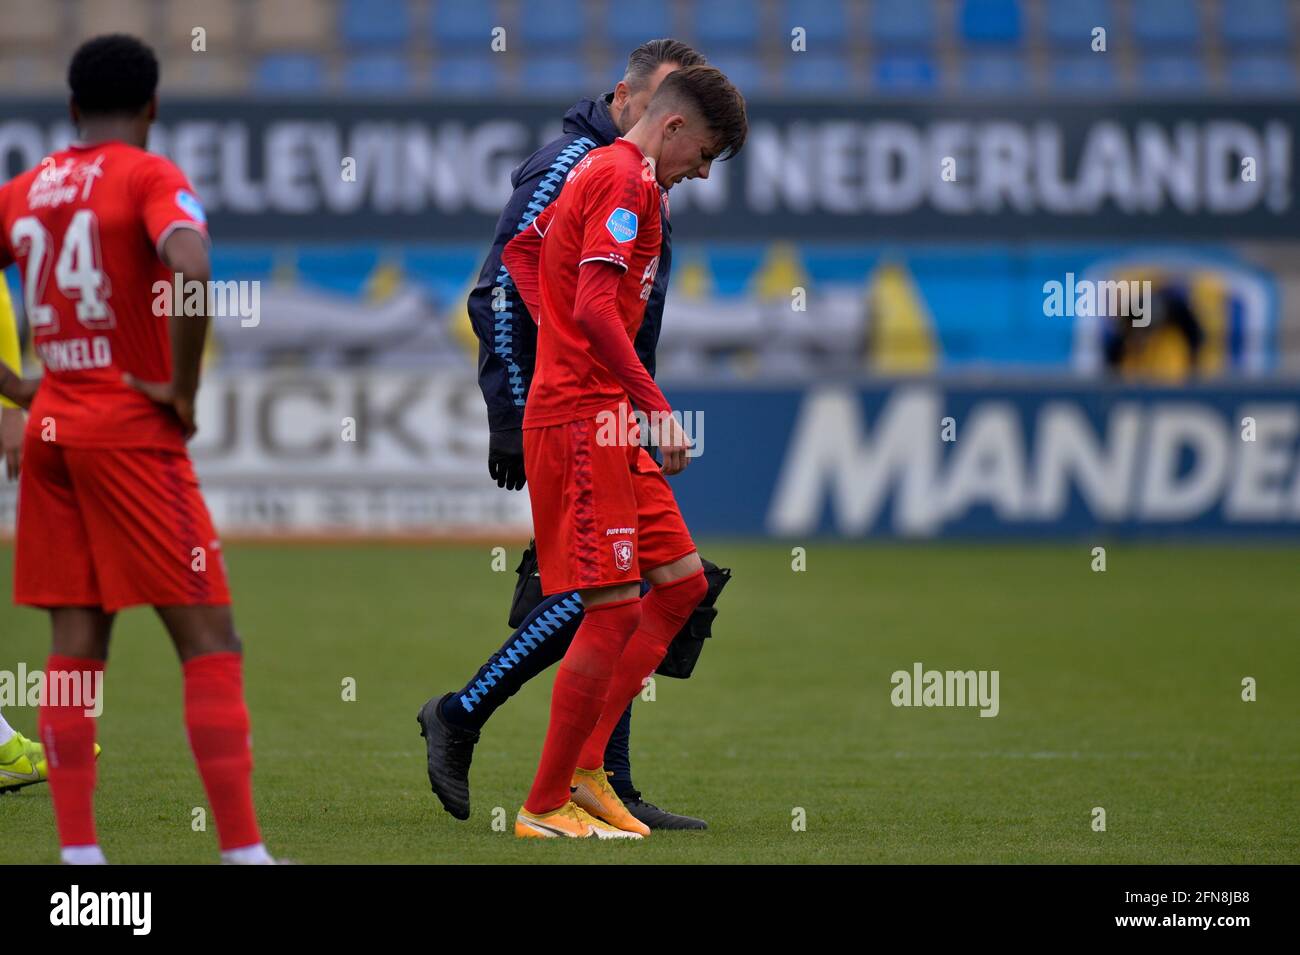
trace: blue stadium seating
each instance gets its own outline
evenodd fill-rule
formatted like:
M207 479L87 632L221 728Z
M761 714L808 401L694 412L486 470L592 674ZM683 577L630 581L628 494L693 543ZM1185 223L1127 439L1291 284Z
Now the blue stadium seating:
M1287 46L1291 44L1293 35L1292 25L1286 0L1233 0L1222 5L1219 16L1220 32L1226 44L1235 47L1265 47Z
M400 265L407 276L424 285L436 298L441 305L453 305L464 308L465 276L476 274L482 260L483 248L477 244L465 246L448 245L444 246L426 246L407 244L402 248Z
M929 91L937 87L937 67L931 58L918 55L891 55L880 57L873 65L872 74L875 86L879 92L901 94Z
M1104 27L1107 31L1108 48L1117 25L1110 0L1048 0L1044 13L1045 33L1052 46L1080 51L1091 51L1092 31L1095 27Z
M756 92L771 92L776 87L771 71L761 69L757 60L746 52L724 51L716 55L709 55L709 62L723 72L742 94L748 96Z
M586 13L582 0L529 0L521 8L521 28L523 45L530 49L540 46L564 47L573 53L582 44L586 26Z
M261 246L249 246L236 243L221 242L214 245L212 252L212 271L214 276L224 280L270 280L275 270L278 249Z
M367 54L354 57L345 64L343 79L343 92L348 93L368 94L391 93L411 92L411 71L407 59L398 55L384 54Z
M813 52L791 53L784 54L785 67L784 74L784 91L791 93L814 93L842 95L857 91L852 88L852 74L849 62L842 56L831 54L820 54Z
M557 53L545 55L529 55L523 64L521 74L521 88L524 92L541 94L586 92L585 86L589 78L570 55Z
M976 53L966 55L961 66L962 89L980 92L1006 92L1026 89L1029 84L1028 72L1023 59L1015 55Z
M624 57L636 46L650 39L672 36L676 34L666 3L636 3L625 6L610 5L606 9L606 33L616 46L615 55Z
M807 52L813 53L827 47L841 47L849 40L850 32L846 0L786 0L782 16L783 42L788 49L791 28L801 26L806 30Z
M373 47L396 48L405 45L411 33L411 19L407 0L344 0L340 9L339 22L340 34L345 45L353 47Z
M433 66L431 87L434 93L469 94L497 91L503 85L504 79L500 62L495 54L486 52L481 54L447 55L438 57Z
M725 47L731 48L746 47L752 48L757 44L760 12L750 0L709 0L709 2L691 6L695 40L707 51Z
M937 29L937 24L933 0L878 0L870 6L869 33L876 42L891 49L901 46L928 47L933 44Z
M1020 6L1017 0L963 0L959 13L960 34L967 42L975 44L1012 45L1019 43L1022 35Z
M493 27L506 25L495 0L475 0L469 3L462 0L434 0L432 14L432 30L435 40L445 49L458 47L463 51L468 44L482 44L482 49L488 50Z
M1227 66L1228 88L1238 92L1263 93L1288 93L1293 95L1300 91L1294 65L1290 59L1279 56L1243 55L1229 59Z
M1117 62L1111 53L1087 53L1079 55L1053 56L1049 62L1049 86L1055 90L1088 93L1114 90L1118 83Z
M308 54L286 53L267 55L258 62L255 71L253 87L260 92L294 94L323 92L325 85L326 73L324 63L320 57Z
M380 258L379 246L350 246L335 248L331 247L317 248L307 246L299 249L296 270L304 282L347 295L360 295Z
M1204 64L1198 56L1159 55L1139 57L1139 91L1143 93L1152 92L1199 92L1205 87L1207 80Z
M306 45L294 35L254 46L267 52L252 59L252 89L264 93L311 94L340 89L366 94L402 93L429 87L446 92L585 93L615 80L630 48L653 37L678 36L698 46L748 93L852 94L860 81L864 53L870 88L890 95L930 91L949 86L1007 93L1024 89L1039 78L1030 74L1041 63L1048 89L1064 92L1198 93L1213 88L1243 94L1296 92L1299 82L1300 0L782 0L690 0L606 5L595 0L321 0L322 26L334 25L335 42ZM490 53L491 30L508 28L509 57ZM795 54L788 47L793 26L807 29L807 52ZM1107 28L1109 52L1091 52L1093 28ZM1114 57L1135 43L1131 79ZM417 79L417 64L433 62Z
M1132 5L1133 31L1138 40L1145 46L1194 47L1201 41L1200 5L1196 0L1143 0Z

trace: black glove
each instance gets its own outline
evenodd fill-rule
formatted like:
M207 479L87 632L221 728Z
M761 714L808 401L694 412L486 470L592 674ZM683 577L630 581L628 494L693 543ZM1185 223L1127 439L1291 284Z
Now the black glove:
M523 447L522 430L517 428L508 430L491 432L490 436L488 466L489 474L497 483L498 487L514 490L522 489L526 482Z

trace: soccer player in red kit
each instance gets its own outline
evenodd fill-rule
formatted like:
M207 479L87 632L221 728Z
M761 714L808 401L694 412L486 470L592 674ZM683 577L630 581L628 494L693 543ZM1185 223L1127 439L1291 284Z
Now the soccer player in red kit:
M154 606L173 641L183 669L185 726L217 827L223 862L267 865L273 861L262 843L252 801L249 720L243 694L241 645L234 629L220 547L187 453L208 316L159 317L157 282L170 300L173 275L207 284L211 274L204 211L183 173L169 161L144 150L157 107L158 64L151 50L132 36L114 35L93 38L78 49L70 63L71 116L81 140L0 187L0 268L18 262L34 346L46 369L38 388L0 369L0 391L30 407L19 487L14 602L48 609L54 640L39 721L64 863L103 864L93 817L95 721L85 698L100 686L115 613L141 603ZM54 687L75 685L81 692L56 694Z
M536 367L523 422L525 459L543 592L579 591L586 614L557 672L540 767L514 828L519 837L642 838L650 833L623 805L606 779L602 757L614 726L707 590L702 564L665 478L685 468L689 443L664 396L637 357L633 345L653 283L660 250L660 193L685 178L706 178L713 160L737 153L748 129L743 98L718 69L695 65L667 75L638 122L612 145L592 151L572 169L558 198L504 248L503 260L538 327ZM636 431L618 426L631 418L630 404L646 418L663 457L662 471L638 441ZM652 585L646 596L639 595L643 577Z

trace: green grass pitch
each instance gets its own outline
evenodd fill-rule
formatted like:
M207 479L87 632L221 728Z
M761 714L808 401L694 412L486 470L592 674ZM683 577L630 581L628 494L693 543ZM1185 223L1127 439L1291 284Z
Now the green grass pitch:
M492 573L489 546L231 546L228 551L255 735L255 790L266 839L273 852L302 863L651 862L1300 863L1300 835L1292 816L1300 788L1300 603L1295 548L1110 544L1105 574L1090 571L1091 546L807 546L807 571L792 572L790 546L709 541L704 555L735 570L711 640L691 681L658 680L655 701L636 704L632 762L638 784L652 802L709 819L706 833L661 833L640 844L517 842L509 830L536 766L549 702L551 675L538 679L497 714L474 755L472 818L462 824L443 813L428 789L415 713L427 696L459 685L503 639L513 573ZM179 671L161 626L147 609L121 614L106 684L97 808L101 841L111 862L216 862L215 831L192 831L192 810L205 804L181 726ZM927 668L1000 671L1000 714L980 719L975 709L895 708L889 675L918 661ZM0 862L49 863L58 859L48 788L35 786L0 799ZM0 670L43 666L48 647L45 617L7 603L0 612ZM4 714L21 732L35 735L35 710L8 706ZM11 580L12 547L0 547L0 579ZM1257 702L1240 699L1245 676L1258 680ZM1106 809L1106 831L1093 831L1093 807ZM508 831L493 831L494 806L504 810ZM356 702L344 702L342 683L356 680ZM807 829L792 825L801 808Z

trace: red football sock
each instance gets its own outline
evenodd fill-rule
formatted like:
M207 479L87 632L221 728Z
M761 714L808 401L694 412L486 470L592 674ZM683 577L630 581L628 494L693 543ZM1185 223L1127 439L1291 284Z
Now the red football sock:
M569 788L580 750L600 716L616 661L639 624L642 602L638 597L597 606L587 610L568 650L558 669L552 693L551 714L539 768L524 807L531 813L545 813L563 806L570 797Z
M86 694L98 691L105 661L51 654L46 665L46 690L38 714L38 730L46 752L49 785L61 846L89 846L97 843L93 809L93 794L96 778L94 749L96 726L95 718L86 714L86 709L94 709L97 701ZM75 675L71 677L57 677L57 673ZM79 687L79 692L71 692L73 686Z
M253 845L261 842L253 804L251 786L252 760L250 744L250 722L243 695L241 654L232 652L216 652L192 658L183 664L184 690L184 717L191 746L216 824L221 851Z
M702 570L694 574L653 588L641 600L641 623L619 658L609 683L607 697L596 725L582 747L577 765L585 769L595 769L603 765L605 751L611 734L631 701L642 690L642 681L653 672L663 659L670 644L707 592L707 581Z

